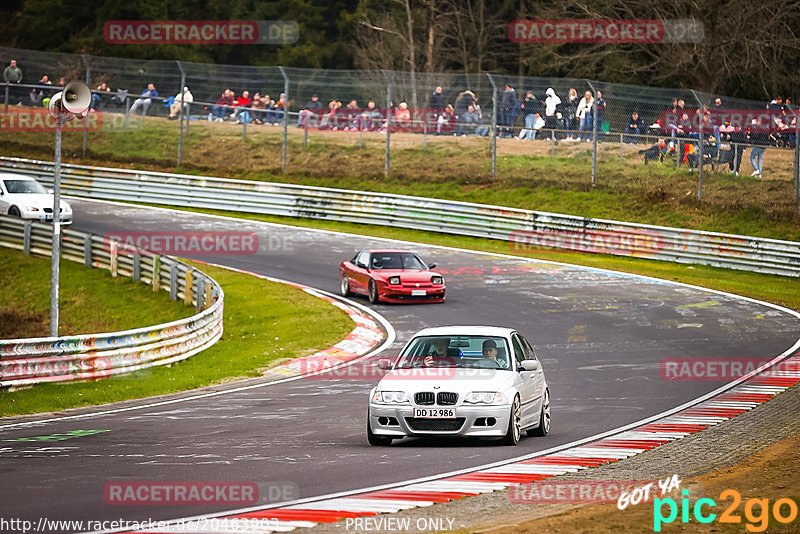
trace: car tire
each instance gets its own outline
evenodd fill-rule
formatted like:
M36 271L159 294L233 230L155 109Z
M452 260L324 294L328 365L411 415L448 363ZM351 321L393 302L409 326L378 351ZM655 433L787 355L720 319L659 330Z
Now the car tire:
M505 445L515 446L519 443L521 435L521 410L519 397L517 396L514 400L510 409L509 421L506 435L503 437L501 442Z
M551 424L550 401L549 394L549 390L545 390L545 394L540 415L540 422L538 427L527 431L527 436L540 437L544 437L549 433Z
M375 304L379 303L380 299L378 292L377 285L374 280L370 280L368 288L368 295L370 304Z
M372 446L386 446L391 445L394 438L375 435L372 431L370 425L368 417L367 424L367 433L368 443Z
M352 293L349 287L349 280L346 274L341 276L340 283L340 291L341 295L345 297L349 297Z
M18 207L15 206L11 206L8 211L8 215L11 216L17 217L21 217L21 213Z

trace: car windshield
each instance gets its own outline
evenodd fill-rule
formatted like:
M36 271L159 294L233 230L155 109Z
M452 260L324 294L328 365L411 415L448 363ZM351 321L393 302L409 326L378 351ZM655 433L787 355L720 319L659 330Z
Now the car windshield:
M4 180L5 187L8 193L15 194L49 194L42 185L33 180Z
M413 339L402 354L397 365L397 369L433 366L444 367L485 368L511 370L510 353L507 342L503 337L491 336L423 336ZM428 357L428 365L424 362Z
M424 264L415 254L409 253L373 253L371 259L371 269L415 269L424 270L427 268Z

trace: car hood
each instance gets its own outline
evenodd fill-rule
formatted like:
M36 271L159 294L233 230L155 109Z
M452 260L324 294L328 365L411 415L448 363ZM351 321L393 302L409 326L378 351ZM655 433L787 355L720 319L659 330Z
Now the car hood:
M434 271L426 270L414 270L392 269L371 270L374 275L386 279L393 276L400 276L402 282L430 282L432 276L441 276L440 274Z
M379 383L379 389L387 391L405 391L411 393L419 391L445 391L463 393L474 391L503 391L510 387L514 381L515 372L507 370L438 367L440 368L425 368L395 369L386 374Z
M10 193L3 197L8 202L18 205L28 207L36 207L40 209L53 207L54 200L53 195L47 194L38 194L32 193L26 194ZM60 200L60 204L62 211L68 211L70 208L69 204L64 200Z

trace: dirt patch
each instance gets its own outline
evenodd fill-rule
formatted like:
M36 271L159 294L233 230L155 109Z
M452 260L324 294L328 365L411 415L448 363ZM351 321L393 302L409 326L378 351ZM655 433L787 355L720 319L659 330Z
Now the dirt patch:
M14 339L40 337L45 337L49 335L49 319L47 315L30 311L26 311L9 308L0 308L0 339Z

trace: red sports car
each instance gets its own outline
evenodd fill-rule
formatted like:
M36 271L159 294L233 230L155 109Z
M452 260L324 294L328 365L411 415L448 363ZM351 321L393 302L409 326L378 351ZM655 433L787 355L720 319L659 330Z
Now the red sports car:
M384 302L443 302L445 298L445 282L442 275L431 270L436 264L426 265L414 252L403 250L365 250L359 252L349 260L341 262L339 271L340 287L343 297L354 293L367 295L371 303Z

